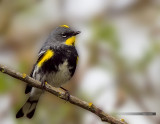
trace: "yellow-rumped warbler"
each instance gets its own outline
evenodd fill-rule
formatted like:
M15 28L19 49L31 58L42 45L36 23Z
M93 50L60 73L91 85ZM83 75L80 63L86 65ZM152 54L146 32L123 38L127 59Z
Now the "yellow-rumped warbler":
M75 41L75 36L81 32L79 31L73 31L69 26L65 25L62 25L58 27L52 32L51 32L46 41L39 52L38 59L35 65L34 66L32 71L30 75L33 78L40 81L44 86L45 82L46 82L50 84L55 87L61 87L61 85L65 83L70 80L70 79L73 75L75 71L78 57L78 54L76 49L74 45ZM40 97L43 92L43 90L36 88L27 85L25 92L26 94L30 92L30 95L28 99L21 109L17 112L16 118L19 118L25 116L29 118L32 118L34 114L38 101Z

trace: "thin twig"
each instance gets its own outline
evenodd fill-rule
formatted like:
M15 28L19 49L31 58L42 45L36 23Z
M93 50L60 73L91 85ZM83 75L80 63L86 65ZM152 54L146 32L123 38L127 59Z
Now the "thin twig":
M38 81L30 77L24 73L23 74L15 71L5 66L0 64L0 70L1 72L11 76L12 77L13 77L19 80L23 81L31 86L41 89L42 89L49 92L58 97L64 100L67 100L68 98L68 96L66 96L65 92L61 90L58 88L52 87L51 85L47 84L46 83L46 87L45 89L41 86L41 82ZM68 100L70 103L80 107L93 113L100 117L101 120L105 122L107 122L111 124L126 124L123 119L121 120L119 120L109 115L102 110L98 108L94 105L91 103L89 103L78 98L74 96L70 95L69 100Z

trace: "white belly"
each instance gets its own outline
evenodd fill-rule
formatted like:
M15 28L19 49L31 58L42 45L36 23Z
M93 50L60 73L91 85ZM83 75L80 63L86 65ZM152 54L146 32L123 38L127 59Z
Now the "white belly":
M65 83L69 80L70 80L71 76L71 73L69 71L68 63L66 60L63 64L59 65L58 70L57 72L53 72L45 75L46 79L46 81L50 84L55 87L59 87Z

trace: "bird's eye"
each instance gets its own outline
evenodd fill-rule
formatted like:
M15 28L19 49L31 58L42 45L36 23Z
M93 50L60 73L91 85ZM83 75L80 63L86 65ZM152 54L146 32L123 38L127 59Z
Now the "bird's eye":
M64 38L68 36L66 34L62 34L62 38L63 36Z

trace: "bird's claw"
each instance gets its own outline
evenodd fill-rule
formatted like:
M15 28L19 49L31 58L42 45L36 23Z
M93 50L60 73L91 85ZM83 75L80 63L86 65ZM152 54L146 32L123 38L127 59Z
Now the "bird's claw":
M69 101L70 97L70 95L69 91L65 91L65 95L67 99L65 100L68 101Z
M65 91L66 101L69 101L70 97L70 94L68 90L62 87L59 87Z

